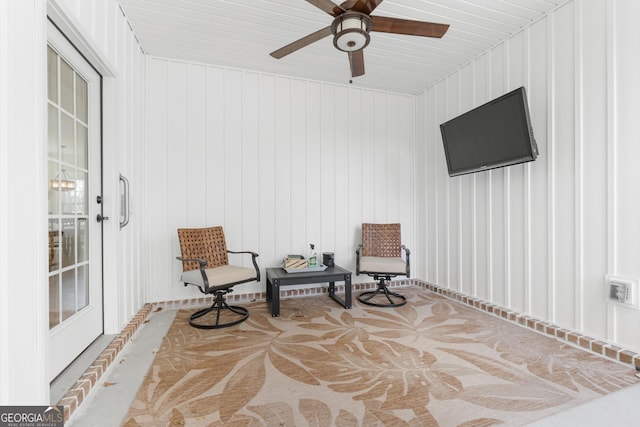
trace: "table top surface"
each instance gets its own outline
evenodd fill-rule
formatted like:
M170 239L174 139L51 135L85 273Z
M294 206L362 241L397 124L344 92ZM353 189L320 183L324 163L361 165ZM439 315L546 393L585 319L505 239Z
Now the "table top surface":
M266 268L267 275L269 278L286 279L296 279L294 278L302 279L312 277L337 276L343 276L341 275L351 274L351 272L335 264L334 267L328 267L322 271L313 271L303 272L289 273L281 267L271 268Z

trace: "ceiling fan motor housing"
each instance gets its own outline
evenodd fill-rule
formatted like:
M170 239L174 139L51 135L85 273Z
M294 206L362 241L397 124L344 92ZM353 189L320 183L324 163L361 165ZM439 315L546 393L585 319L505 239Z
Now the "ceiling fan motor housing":
M369 33L372 26L372 21L370 17L364 13L348 11L335 18L331 26L332 32L334 35L333 43L336 48L342 51L347 52L356 51L364 48L369 44L370 38Z

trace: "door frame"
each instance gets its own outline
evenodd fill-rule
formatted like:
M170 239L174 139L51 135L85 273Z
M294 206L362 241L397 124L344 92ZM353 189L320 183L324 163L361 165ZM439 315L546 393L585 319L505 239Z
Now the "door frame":
M56 0L47 0L47 17L80 53L85 59L102 77L102 88L101 92L102 104L102 130L101 134L102 146L102 195L104 202L102 215L111 219L103 223L102 241L103 247L102 253L103 261L103 322L104 334L114 334L119 332L123 325L119 322L118 298L118 290L116 286L118 270L117 249L119 206L118 202L119 192L119 175L116 165L115 151L110 147L115 147L118 133L115 125L117 116L116 102L117 87L115 78L118 74L114 65L108 60L94 40L88 38L82 30L74 15L68 12L64 5Z
M88 162L85 166L89 172L85 190L86 226L89 239L86 243L88 265L83 263L88 268L86 277L87 305L49 330L49 345L50 353L48 358L49 376L51 380L61 372L97 338L104 333L104 326L102 236L102 224L95 224L96 214L101 212L102 205L95 203L95 197L102 192L102 177L101 167L102 161L101 90L101 77L55 26L50 21L47 25L47 45L80 76L88 83L87 90L88 137L87 156ZM56 210L53 216L59 219L63 213ZM58 278L59 270L65 266L61 265L54 269ZM80 271L80 267L76 266L71 272ZM73 220L74 228L80 225ZM75 252L77 244L73 244L72 247ZM61 280L57 286L64 287ZM76 284L78 279L74 278L72 283ZM73 265L78 262L74 256ZM61 240L59 250L63 250ZM78 117L72 112L74 120ZM75 168L77 160L72 162ZM58 291L61 299L63 293Z

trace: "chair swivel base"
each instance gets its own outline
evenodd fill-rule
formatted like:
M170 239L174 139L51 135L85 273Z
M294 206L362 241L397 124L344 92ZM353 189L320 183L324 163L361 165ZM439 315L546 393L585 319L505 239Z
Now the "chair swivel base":
M231 306L226 303L223 294L216 294L216 297L211 307L193 313L190 317L189 322L192 327L203 329L216 329L228 327L239 324L244 321L249 317L249 313L246 308L238 306ZM196 322L196 320L201 318L209 313L213 313L212 316L215 316L215 323ZM233 320L221 323L221 315L225 309L234 314L233 315Z
M359 294L357 298L361 303L373 306L382 307L398 307L406 304L406 297L400 294L390 291L384 282L384 279L380 279L377 289L373 291L366 291ZM379 303L371 300L378 295L385 295L387 302Z

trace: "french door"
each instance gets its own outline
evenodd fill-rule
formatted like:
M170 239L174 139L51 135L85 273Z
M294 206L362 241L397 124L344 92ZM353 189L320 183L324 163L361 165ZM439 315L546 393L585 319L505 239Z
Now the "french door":
M101 170L100 77L95 71L53 25L49 23L47 56L48 88L48 163L48 225L49 245L48 249L49 281L49 379L53 379L103 332L101 225L96 219L101 210L97 201L101 191Z

